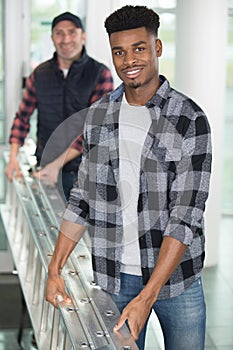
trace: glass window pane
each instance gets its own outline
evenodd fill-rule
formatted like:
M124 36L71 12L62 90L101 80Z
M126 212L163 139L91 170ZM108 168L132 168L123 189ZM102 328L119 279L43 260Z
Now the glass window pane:
M3 252L7 250L7 240L4 227L1 216L0 217L0 252L3 251Z
M3 120L4 116L0 114L0 143L4 143L5 139L5 120Z
M4 43L3 24L3 12L4 14L3 7L3 1L0 1L0 142L1 144L5 143L5 110L4 91L5 87L4 74L4 58L3 53Z
M4 174L5 163L3 159L1 157L0 162L0 175L1 173L0 180L0 203L3 203L5 198L5 184L6 180ZM1 215L0 216L0 251L5 251L7 248L7 239L5 234L5 230L3 225ZM0 123L0 130L2 129Z
M5 196L5 187L6 179L4 175L5 163L3 159L1 157L0 160L0 175L1 173L0 180L0 203L4 202ZM1 129L1 125L0 123L0 127Z
M5 112L5 108L3 107L5 107L4 102L5 104L4 97L4 88L5 88L3 79L0 78L0 119L2 119L2 114L3 116Z

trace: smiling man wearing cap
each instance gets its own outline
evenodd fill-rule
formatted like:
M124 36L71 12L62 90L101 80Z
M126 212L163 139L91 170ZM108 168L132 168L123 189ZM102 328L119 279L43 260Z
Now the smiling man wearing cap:
M80 19L76 16L69 12L66 12L62 14L55 17L52 23L52 39L56 50L60 65L65 69L70 67L73 60L79 59L82 53L83 45L85 44L86 36Z
M14 175L19 176L20 172L17 156L19 149L24 143L24 141L30 129L30 117L36 108L38 112L37 135L37 141L36 156L38 165L42 165L41 160L46 144L54 132L67 118L75 113L88 107L94 102L113 89L113 81L110 71L106 66L87 55L85 47L86 35L81 21L79 17L69 12L65 12L55 17L52 22L52 33L51 37L56 50L52 58L47 61L42 63L31 73L26 82L23 98L15 117L12 128L9 141L11 145L10 157L5 172L10 182ZM58 145L53 148L57 151L46 158L45 166L38 174L43 178L47 178L55 184L62 175L60 191L68 199L70 190L75 180L82 153L81 137L69 151L68 157L64 160L63 151L65 155L66 148L62 143L63 136Z

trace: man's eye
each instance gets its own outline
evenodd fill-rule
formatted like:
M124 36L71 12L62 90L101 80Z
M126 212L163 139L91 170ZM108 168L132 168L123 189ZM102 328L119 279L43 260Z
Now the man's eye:
M123 56L124 52L123 54L123 51L116 51L114 54L118 56Z
M134 50L137 52L140 52L145 50L144 47L138 47Z

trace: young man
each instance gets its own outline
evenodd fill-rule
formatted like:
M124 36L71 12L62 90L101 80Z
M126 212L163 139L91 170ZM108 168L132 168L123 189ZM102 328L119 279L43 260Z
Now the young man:
M47 288L47 300L57 307L57 295L61 294L66 302L69 302L60 273L69 255L87 227L92 238L92 252L94 276L97 283L112 296L122 313L115 331L119 331L126 320L130 330L140 349L144 348L145 334L148 317L152 309L156 312L163 331L166 350L203 350L205 335L205 305L201 279L204 256L203 214L206 200L208 196L211 160L210 128L205 114L191 99L171 88L167 79L158 73L158 59L162 53L162 42L158 39L159 17L155 12L143 6L125 6L112 14L106 19L105 26L108 33L116 72L123 81L122 85L92 106L86 120L84 136L84 150L82 164L79 173L79 186L72 189L69 203L64 214L58 239L49 269Z
M85 49L85 45L86 35L84 31L82 23L79 17L69 12L65 12L54 18L52 22L52 40L56 50L53 57L49 60L39 65L28 78L22 101L13 123L10 138L11 149L9 162L7 165L5 173L11 182L13 174L20 175L19 167L17 157L19 149L22 146L30 128L30 118L36 107L38 111L37 145L36 154L38 165L41 165L42 156L48 141L53 133L68 117L81 110L86 108L105 94L113 89L113 81L110 71L107 67L88 56ZM67 132L65 127L61 134L59 141L54 145L52 154L47 154L46 163L53 162L42 170L40 176L43 178L49 177L53 182L57 182L58 173L62 169L64 192L67 199L81 161L82 146L80 141L77 141L73 148L71 148L66 158L57 159L66 149L68 141L64 142Z

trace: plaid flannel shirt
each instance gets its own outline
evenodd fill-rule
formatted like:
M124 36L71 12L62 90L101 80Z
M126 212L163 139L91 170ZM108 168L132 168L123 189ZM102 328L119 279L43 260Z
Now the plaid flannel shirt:
M164 236L170 236L187 245L186 251L179 265L159 293L159 300L179 295L195 281L200 276L204 259L204 247L203 214L206 200L208 196L211 165L211 149L210 128L205 114L191 99L171 88L165 77L160 76L161 86L152 98L146 105L150 112L152 122L143 147L141 158L140 185L138 203L138 237L140 249L142 275L144 284L146 284L156 264L161 244ZM121 244L123 233L121 206L119 191L119 163L118 120L121 101L124 90L123 84L113 92L107 95L90 107L85 125L83 157L78 176L79 184L72 189L70 199L64 214L64 219L87 226L92 240L92 257L94 277L97 283L106 291L117 294L120 289Z

